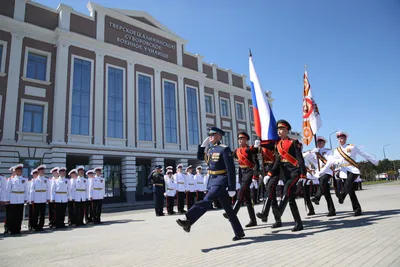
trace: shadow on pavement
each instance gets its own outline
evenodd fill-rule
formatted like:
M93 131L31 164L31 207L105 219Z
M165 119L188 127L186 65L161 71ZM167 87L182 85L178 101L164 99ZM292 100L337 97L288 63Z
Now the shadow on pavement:
M362 227L372 225L378 222L378 221L388 219L400 214L400 209L393 210L371 211L365 212L360 216L353 220L339 220L342 218L333 217L330 221L312 220L303 221L304 228L312 231L287 234L282 232L292 231L288 228L274 231L273 233L255 237L244 238L243 241L223 246L201 249L202 253L207 253L213 250L227 249L239 246L246 246L254 243L258 243L270 241L275 241L287 239L300 238L313 235L324 232L340 229ZM268 225L264 227L258 227L253 229L267 228ZM345 217L354 217L352 215Z

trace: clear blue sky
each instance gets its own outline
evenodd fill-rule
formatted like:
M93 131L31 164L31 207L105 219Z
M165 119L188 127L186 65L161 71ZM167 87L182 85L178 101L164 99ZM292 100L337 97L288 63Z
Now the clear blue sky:
M274 99L273 110L277 119L284 118L291 123L294 130L301 131L302 115L302 97L304 64L308 66L309 79L323 120L323 126L318 134L328 138L329 133L339 129L350 133L349 142L356 144L379 160L383 158L383 145L390 144L386 149L386 156L390 159L400 159L400 0L289 0L263 0L258 1L218 0L189 1L185 0L149 0L143 1L113 0L96 0L98 4L109 7L146 11L177 34L189 41L187 51L203 55L206 62L214 63L223 68L229 68L236 72L248 75L248 48L252 49L255 67L264 89L271 91ZM64 0L65 4L71 5L74 9L87 14L86 1L78 0ZM39 0L40 3L56 8L60 1L53 0ZM332 134L332 142L336 147L337 141Z

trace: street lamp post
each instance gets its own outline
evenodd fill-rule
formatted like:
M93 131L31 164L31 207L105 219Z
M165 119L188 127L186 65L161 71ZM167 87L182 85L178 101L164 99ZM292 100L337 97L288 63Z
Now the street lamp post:
M384 159L386 159L385 151L385 147L389 146L391 144L387 144L383 146L383 151Z
M331 136L333 134L337 132L338 130L335 131L329 134L330 150L331 148L332 150Z

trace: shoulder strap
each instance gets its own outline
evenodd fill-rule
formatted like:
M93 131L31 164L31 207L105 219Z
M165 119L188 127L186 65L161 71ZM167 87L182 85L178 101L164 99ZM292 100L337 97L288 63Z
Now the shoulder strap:
M254 166L254 164L249 160L248 159L242 152L240 148L239 148L237 149L236 150L236 154L238 158L239 161L244 163L247 166L251 168L255 167Z
M292 164L294 166L298 166L298 162L297 159L296 159L286 151L284 149L282 145L282 141L278 141L280 142L277 145L277 149L282 158L286 160Z
M348 162L352 165L357 168L359 168L358 164L349 156L342 150L341 146L340 146L337 148L340 155Z
M317 158L323 162L325 165L327 162L327 161L324 157L320 152L316 152L316 154Z

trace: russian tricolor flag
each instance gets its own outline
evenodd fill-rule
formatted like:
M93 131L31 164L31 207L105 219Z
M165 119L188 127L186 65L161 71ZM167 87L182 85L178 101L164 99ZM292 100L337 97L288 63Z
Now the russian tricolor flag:
M270 106L267 98L266 93L262 88L255 70L253 65L251 52L250 51L249 62L249 67L251 88L252 98L253 111L254 115L254 121L256 134L263 140L278 140L279 138L277 134L276 121Z

